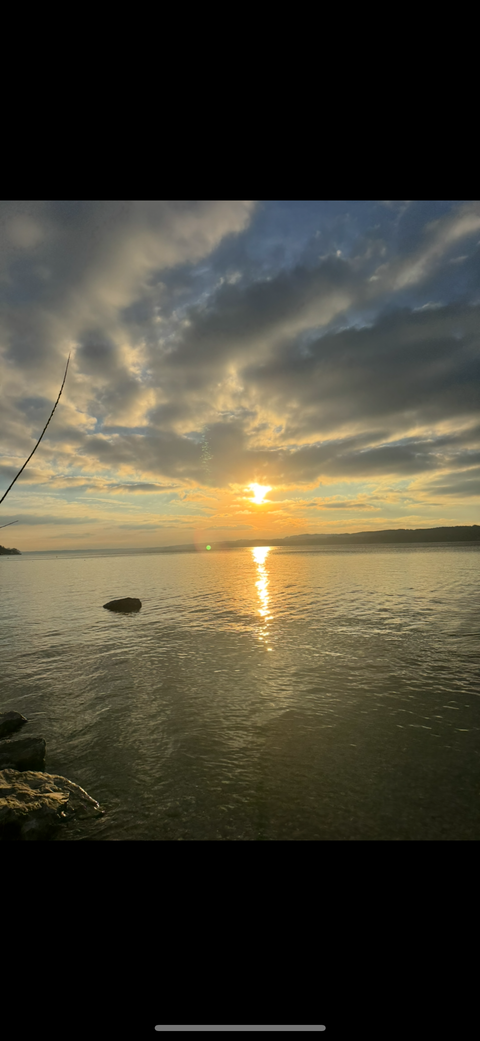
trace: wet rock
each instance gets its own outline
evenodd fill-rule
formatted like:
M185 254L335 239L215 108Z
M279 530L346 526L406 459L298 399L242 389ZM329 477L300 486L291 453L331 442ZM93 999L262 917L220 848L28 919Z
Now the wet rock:
M19 740L0 742L0 770L11 769L19 771L29 770L38 771L44 770L46 743L44 739L36 738L24 738Z
M28 721L24 716L17 712L12 711L6 713L0 714L0 739L6 737L22 727Z
M31 771L19 772L15 770L5 769L0 771L0 840L44 840L53 837L56 831L73 819L90 819L102 815L103 811L96 800L92 799L84 790L64 777Z
M142 607L141 601L137 598L126 597L121 599L113 600L103 605L104 608L114 611L128 612L131 611L137 611Z

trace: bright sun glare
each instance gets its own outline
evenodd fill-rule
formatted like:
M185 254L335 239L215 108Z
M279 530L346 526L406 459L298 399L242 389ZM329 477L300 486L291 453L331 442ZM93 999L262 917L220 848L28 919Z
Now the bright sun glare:
M271 490L271 486L265 486L254 483L247 486L254 492L254 497L251 501L258 504L262 503L266 494Z

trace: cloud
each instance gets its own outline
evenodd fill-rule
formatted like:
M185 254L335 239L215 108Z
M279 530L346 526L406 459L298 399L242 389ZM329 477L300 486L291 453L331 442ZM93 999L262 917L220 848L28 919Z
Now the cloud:
M373 504L355 501L349 502L333 501L335 502L325 502L316 504L317 508L324 509L341 509L339 510L348 509L366 509L371 510L377 508Z
M43 368L42 382L52 378L55 358L66 349L67 344L96 328L108 337L118 333L118 312L133 302L151 275L181 263L196 261L211 251L225 235L237 233L247 226L255 206L249 202L175 203L136 202L99 203L28 204L26 213L18 213L18 204L3 204L1 222L10 231L0 252L0 260L7 285L5 322L7 338L6 353L13 362L20 360L30 371ZM33 228L39 227L45 225L44 249L37 250L34 268L30 256L18 257L14 245L20 240L33 242ZM38 264L51 273L48 280L38 274ZM28 300L28 309L22 306Z
M450 248L455 246L461 240L477 234L480 229L480 203L474 202L464 204L450 213L429 223L424 229L422 240L412 254L384 264L376 271L379 276L395 290L402 289L427 277L443 259Z
M160 530L171 526L168 524L159 522L157 523L122 523L117 525L118 529L123 530L141 531Z
M480 458L479 253L480 203L331 204L257 204L246 202L166 202L48 203L5 203L0 211L0 286L4 295L0 323L0 479L8 486L34 445L58 393L67 352L73 352L64 394L37 453L15 486L15 495L72 495L85 506L98 494L112 497L128 526L127 502L118 500L119 492L142 498L147 515L140 526L157 525L147 514L162 495L162 510L172 508L171 491L184 512L224 509L220 501L185 498L181 490L223 490L254 481L289 488L316 488L321 480L353 485L346 493L323 502L322 510L373 509L362 497L362 483L402 482L425 495L475 497L476 469ZM285 501L286 516L299 507Z
M79 516L60 514L38 514L18 513L15 515L2 514L2 524L6 524L11 519L17 521L21 526L53 525L57 526L70 525L94 524L99 522L99 518L92 515L89 516L84 514Z
M431 481L428 485L424 486L428 492L432 492L436 495L440 495L462 497L476 497L480 496L480 465L467 470L460 470L456 472L441 476Z
M42 240L44 236L43 230L40 222L26 213L17 213L17 215L12 214L6 224L5 232L7 241L14 247L22 249L30 250L36 247Z

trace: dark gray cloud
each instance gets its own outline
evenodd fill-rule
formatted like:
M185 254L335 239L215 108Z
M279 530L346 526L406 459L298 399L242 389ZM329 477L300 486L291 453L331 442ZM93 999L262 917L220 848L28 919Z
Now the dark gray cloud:
M478 347L480 308L469 305L447 305L438 309L419 312L402 311L391 313L369 328L349 329L320 337L311 343L306 354L296 342L283 344L272 358L252 364L242 370L241 378L261 394L267 394L277 411L297 419L296 432L334 429L340 425L358 421L371 424L372 420L395 428L401 423L407 428L415 422L425 424L478 414L480 406L480 353Z
M10 520L14 520L18 522L18 526L27 526L50 525L62 526L90 524L99 522L99 518L93 515L89 516L84 514L80 516L72 515L21 513L17 512L15 516L6 513L2 515L2 524L7 524Z
M370 503L358 502L336 501L334 502L324 502L320 505L322 509L344 510L355 509L353 510L363 509L374 510L376 507ZM316 508L318 508L318 504L314 504Z
M432 491L436 495L454 496L459 498L468 497L476 497L480 496L480 465L467 470L459 470L458 472L440 476L432 481L428 485L428 491Z

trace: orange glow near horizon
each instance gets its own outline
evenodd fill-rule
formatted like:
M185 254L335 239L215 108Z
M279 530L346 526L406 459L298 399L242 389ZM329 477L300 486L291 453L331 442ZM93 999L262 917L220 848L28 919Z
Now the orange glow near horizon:
M266 486L260 485L256 483L251 483L248 487L254 494L254 498L249 501L258 504L262 504L265 500L265 495L271 490L271 486Z

